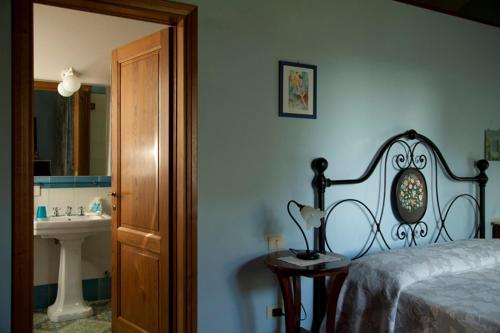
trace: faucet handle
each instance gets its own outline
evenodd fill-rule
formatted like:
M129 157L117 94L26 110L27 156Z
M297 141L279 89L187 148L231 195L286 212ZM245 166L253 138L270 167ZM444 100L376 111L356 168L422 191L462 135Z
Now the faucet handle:
M59 216L60 207L54 207L52 208L53 212L53 216L55 216L55 217Z
M69 216L70 216L72 212L72 208L71 206L67 206L66 211L66 215Z
M84 208L83 206L79 206L78 208L79 214L79 216L84 216Z

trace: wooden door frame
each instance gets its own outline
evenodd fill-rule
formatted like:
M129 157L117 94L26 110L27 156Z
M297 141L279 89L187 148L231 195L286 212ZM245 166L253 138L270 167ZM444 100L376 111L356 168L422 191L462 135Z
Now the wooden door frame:
M170 332L196 332L197 306L197 106L197 6L159 0L12 0L12 116L13 120L12 153L12 289L12 332L32 332L33 244L33 136L32 132L33 46L33 3L37 3L170 25L175 28L174 57L174 100L172 104L174 125L172 137L173 161L173 193L179 194L169 203L172 207L171 252L176 254L172 261L171 271L172 291L170 302L172 306L169 314Z

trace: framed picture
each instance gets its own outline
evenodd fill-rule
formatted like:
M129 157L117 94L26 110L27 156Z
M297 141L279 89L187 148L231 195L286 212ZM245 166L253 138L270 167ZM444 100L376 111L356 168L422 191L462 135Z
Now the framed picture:
M316 102L316 81L317 66L283 61L279 61L279 116L285 117L308 118L317 119Z
M494 161L500 161L500 130L486 130L485 133L485 157L487 160Z

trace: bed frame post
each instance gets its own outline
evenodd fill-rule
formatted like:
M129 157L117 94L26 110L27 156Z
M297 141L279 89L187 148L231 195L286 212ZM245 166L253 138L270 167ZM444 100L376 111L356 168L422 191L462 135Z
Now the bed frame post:
M328 163L326 159L322 158L318 158L313 160L311 166L315 173L315 177L313 181L313 187L315 190L315 207L325 211L325 191L328 186L326 176L325 178L324 172L328 167ZM324 218L323 217L321 226L317 230L317 234L315 238L315 250L317 250L324 254L326 249L325 244Z
M320 327L326 313L326 307L327 303L326 292L325 278L315 278L313 286L313 318L311 330L313 332L319 332ZM325 190L329 185L324 173L328 166L327 160L323 158L318 158L313 160L311 166L315 173L315 177L312 184L315 191L315 207L325 211ZM315 230L315 234L314 249L324 254L326 252L325 245L325 224L324 217L321 222L321 226Z
M478 176L476 177L478 182L480 191L479 195L480 213L479 237L479 238L484 239L485 237L485 207L486 203L485 196L485 188L487 181L488 183L488 178L485 172L489 166L489 162L483 159L476 162L476 166L480 172Z

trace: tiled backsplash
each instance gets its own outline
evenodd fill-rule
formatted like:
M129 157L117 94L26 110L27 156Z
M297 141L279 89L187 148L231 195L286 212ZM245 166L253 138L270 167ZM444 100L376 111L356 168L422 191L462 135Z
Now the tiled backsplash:
M70 188L93 187L111 187L111 176L34 176L34 185L37 185L43 188Z
M104 213L111 214L111 204L110 199L107 195L111 189L108 187L82 187L60 188L52 188L42 187L40 191L40 196L34 196L34 213L38 205L43 205L47 207L47 215L53 215L52 207L61 207L61 214L64 214L66 207L70 205L73 209L73 214L77 213L77 207L82 206L87 210L89 205L94 198L98 197L103 199L103 209ZM103 278L105 271L111 272L111 232L103 232L85 238L82 248L82 278L85 280L90 279ZM54 239L44 239L34 236L34 285L37 286L43 285L56 284L58 280L59 258L59 253L60 247Z
M53 207L60 207L60 213L63 214L67 206L71 206L73 209L73 213L76 213L78 207L83 206L86 211L94 198L103 198L103 211L110 215L111 211L110 201L108 197L108 193L111 189L108 187L89 187L55 188L48 188L42 187L40 193L42 195L34 197L34 212L36 212L37 207L41 205L46 206L48 215L53 215Z

